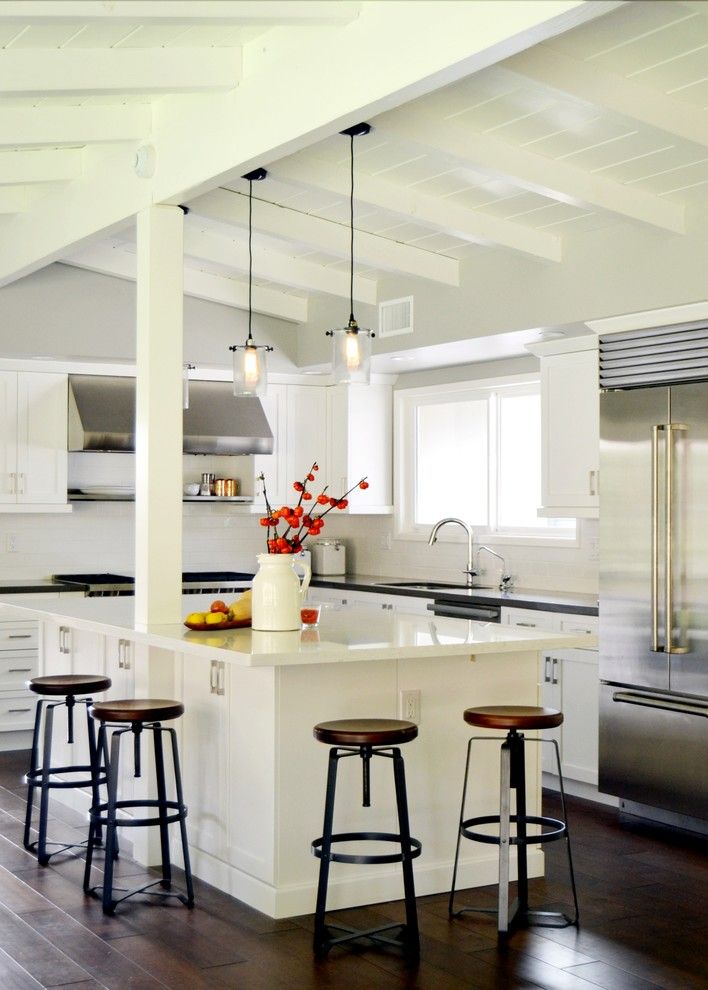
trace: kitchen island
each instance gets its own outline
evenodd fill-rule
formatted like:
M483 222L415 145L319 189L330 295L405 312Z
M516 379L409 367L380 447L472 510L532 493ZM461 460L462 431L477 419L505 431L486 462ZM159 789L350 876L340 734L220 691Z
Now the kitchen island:
M321 833L327 749L312 739L312 727L317 721L356 716L397 717L401 691L420 691L421 711L419 738L404 748L413 834L423 842L423 853L414 866L418 895L446 890L450 883L468 728L461 717L465 706L489 704L538 704L539 694L539 655L542 648L592 646L592 637L354 607L324 607L319 629L280 633L236 630L193 632L178 623L140 628L134 623L132 598L63 599L45 602L3 598L0 619L35 618L42 622L43 672L104 672L114 677L114 694L180 698L186 713L175 725L180 733L185 792L189 809L188 830L195 874L272 917L281 918L313 911L318 862L310 854L310 841ZM360 808L360 768L352 763L342 769L335 826L352 830L395 831L395 809L387 765L372 767L372 808ZM334 908L401 897L400 868L336 866L331 875L329 904ZM470 794L476 814L494 814L498 804L498 746L478 747ZM482 885L496 880L496 847L466 842L460 885ZM529 814L537 814L540 804L539 762L532 747L528 758ZM52 653L49 645L56 629L68 629L91 649ZM150 785L150 772L139 780L122 774L121 786L138 794ZM532 850L529 859L531 876L543 872L542 851ZM152 843L136 842L134 853L144 862L152 861ZM184 599L184 614L209 606L196 595Z

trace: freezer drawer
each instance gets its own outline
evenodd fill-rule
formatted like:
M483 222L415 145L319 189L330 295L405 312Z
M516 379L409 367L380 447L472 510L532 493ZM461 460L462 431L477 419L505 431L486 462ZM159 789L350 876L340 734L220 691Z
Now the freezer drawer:
M703 700L661 693L652 693L640 688L602 684L600 698L599 765L599 791L700 819L708 819L708 699Z

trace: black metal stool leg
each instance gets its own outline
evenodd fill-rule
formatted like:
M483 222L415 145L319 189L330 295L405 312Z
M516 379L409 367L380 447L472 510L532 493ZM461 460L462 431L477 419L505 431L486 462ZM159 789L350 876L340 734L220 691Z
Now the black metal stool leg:
M511 759L510 745L508 739L501 745L500 772L499 858L498 921L498 931L503 934L509 931L509 892L510 870L510 833L511 811L510 807Z
M113 899L113 884L114 852L116 837L116 810L117 790L120 762L120 741L124 730L118 730L113 732L111 739L111 748L110 761L108 767L108 790L106 816L106 847L102 898L103 910L105 914L112 914L115 908L116 903Z
M516 795L517 849L517 896L518 904L515 912L520 918L526 915L529 906L528 897L527 833L526 806L525 753L524 736L514 732L510 734L510 752L511 762L510 771L511 775L510 784Z
M393 766L401 848L403 858L402 863L406 917L405 935L406 953L410 959L418 959L420 954L420 946L412 862L412 852L408 810L404 763L399 748L393 749Z
M448 905L448 910L449 916L454 916L454 899L462 835L468 781L472 739L468 742L467 752L459 821L451 888Z
M40 733L44 703L42 699L37 701L30 760L30 771L26 778L28 789L23 843L26 850L31 848L30 835L33 812L35 784L35 775L38 769L38 753Z
M571 849L570 837L568 829L568 818L566 808L564 787L559 748L557 741L555 739L551 739L555 752L559 778L559 785L561 800L562 817L565 824L565 837L570 877L574 906L574 917L572 920L568 919L571 926L577 926L579 922L579 908Z
M336 783L338 764L338 752L337 748L331 748L329 754L328 770L320 863L315 916L315 923L313 947L315 955L320 958L325 956L329 950L325 920L326 902L332 840L332 832Z
M40 810L38 836L36 849L39 864L43 866L47 865L49 858L46 847L48 809L51 760L51 750L55 704L48 704L45 709L45 718L43 748L43 762L40 789Z
M170 733L172 749L176 793L177 801L180 807L184 809L184 813L179 821L184 864L185 881L187 892L187 898L179 898L191 908L194 903L194 893L186 825L186 819L187 811L184 800L176 731L172 728L164 730Z
M162 885L166 890L170 888L172 879L166 802L167 798L163 749L161 731L161 727L159 723L152 726L156 775L156 784L158 800L158 809L161 851Z
M86 708L87 730L91 771L92 809L97 807L100 803L99 780L101 769L100 753L97 748L95 726L94 721L89 712L91 701L85 702ZM89 835L89 841L94 841L97 846L102 845L102 828L100 820L95 821L91 820Z

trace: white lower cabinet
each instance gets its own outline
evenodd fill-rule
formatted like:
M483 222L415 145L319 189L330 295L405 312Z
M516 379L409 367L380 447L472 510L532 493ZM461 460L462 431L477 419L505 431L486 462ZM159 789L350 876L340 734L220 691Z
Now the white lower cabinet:
M597 786L598 774L598 731L599 667L597 650L565 649L543 653L539 675L542 706L562 710L565 719L560 727L542 733L545 739L555 738L559 746L564 778ZM597 634L598 617L519 608L502 608L502 623L557 632ZM557 777L558 771L554 748L548 745L542 745L542 770Z
M214 660L206 662L186 656L182 662L181 683L177 689L186 711L180 720L181 736L180 753L184 791L189 809L188 830L190 846L225 862L229 859L228 812L229 777L228 772L229 748L229 670L223 661Z
M32 730L37 697L26 688L26 682L38 674L38 623L34 621L2 621L0 625L0 750L7 749L24 748L25 740L14 733Z
M312 601L342 605L354 605L386 610L433 615L427 611L427 605L432 599L417 596L395 595L375 592L361 591L353 591L346 589L338 589L311 587L309 595Z

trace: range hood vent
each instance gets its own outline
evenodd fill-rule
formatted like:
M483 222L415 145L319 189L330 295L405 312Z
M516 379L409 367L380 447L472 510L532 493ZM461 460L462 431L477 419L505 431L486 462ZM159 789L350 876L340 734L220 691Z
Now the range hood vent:
M189 388L190 407L183 415L183 453L225 455L257 453L266 454L273 452L273 436L259 399L254 397L234 397L231 385L225 382L191 381ZM69 380L69 451L135 451L136 382L134 378L80 375L70 375Z
M703 320L674 326L651 328L601 336L599 342L600 387L606 389L625 389L659 385L667 385L708 380L708 325Z

